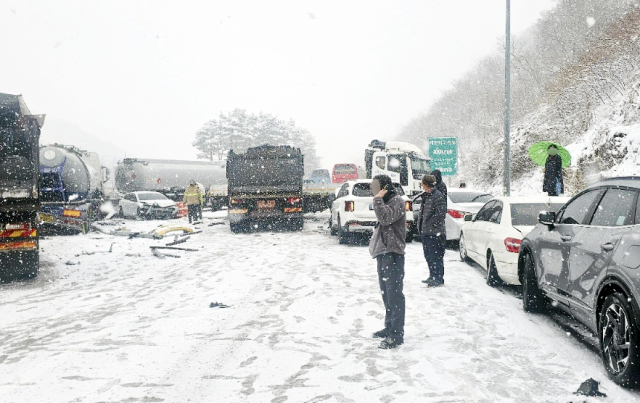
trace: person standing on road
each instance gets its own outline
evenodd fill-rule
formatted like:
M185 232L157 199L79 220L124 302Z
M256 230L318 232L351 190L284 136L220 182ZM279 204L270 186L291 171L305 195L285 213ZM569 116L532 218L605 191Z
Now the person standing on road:
M435 188L443 194L445 198L445 202L447 202L447 198L448 192L446 184L443 181L442 174L440 170L436 169L431 172L431 175L435 177L436 179L436 184Z
M557 196L564 193L562 166L562 158L560 157L558 147L551 143L547 150L548 156L545 164L544 173L543 192L547 192L549 196Z
M436 188L437 184L437 180L435 176L431 175L425 175L422 180L421 184L424 191L422 195L422 208L420 212L418 223L418 227L423 246L424 255L427 262L430 274L428 279L422 281L430 288L444 285L444 260L446 236L445 231L446 201L446 197Z
M187 205L188 209L188 213L189 223L197 221L201 203L201 191L199 187L194 180L191 180L189 186L185 191L183 199L183 203Z
M371 185L371 191L374 196L373 207L377 219L377 223L371 239L369 249L371 256L377 260L377 268L379 284L385 309L385 328L372 334L374 338L384 338L378 348L385 349L393 349L404 343L405 299L403 292L404 266L404 257L406 242L406 217L405 202L395 191L390 177L386 175L378 175L373 178Z

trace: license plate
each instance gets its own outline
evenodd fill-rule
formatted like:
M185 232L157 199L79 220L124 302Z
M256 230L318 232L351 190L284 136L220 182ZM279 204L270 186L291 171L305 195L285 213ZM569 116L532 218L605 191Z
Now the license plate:
M41 221L46 222L54 222L55 220L54 216L47 214L42 214L41 212L40 217Z
M373 210L374 209L373 204L370 204L369 206L369 210Z
M275 208L275 200L259 200L257 203L257 207L260 209L271 209Z

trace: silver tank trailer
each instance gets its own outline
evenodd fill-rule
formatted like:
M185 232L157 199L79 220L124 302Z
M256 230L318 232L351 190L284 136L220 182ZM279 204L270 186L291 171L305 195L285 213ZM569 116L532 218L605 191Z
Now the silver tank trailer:
M172 191L183 191L188 185L190 180L194 180L208 189L211 185L226 185L226 161L193 161L146 159L126 159L118 164L116 171L116 185L119 191L123 192L140 191L158 191L164 193Z
M82 151L70 146L49 145L41 147L40 152L40 172L45 175L54 171L60 173L66 195L77 194L79 199L84 199L96 191L102 192L101 169L100 163L97 153Z

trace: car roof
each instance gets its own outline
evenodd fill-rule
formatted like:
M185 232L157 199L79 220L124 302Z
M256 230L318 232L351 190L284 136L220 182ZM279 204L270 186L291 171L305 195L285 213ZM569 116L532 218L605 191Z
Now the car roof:
M495 197L491 200L498 200L512 204L564 204L570 200L570 197L563 197L553 196L553 197L541 195L534 195L532 196L501 196Z
M373 179L360 179L356 180L350 180L343 183L347 183L351 185L362 183L366 183L370 184L371 183ZM393 182L394 186L395 185L401 186L398 182Z
M137 194L162 194L162 193L155 191L135 191L130 193Z
M617 177L607 178L603 179L596 183L587 187L587 189L605 186L624 186L633 188L640 189L640 176L627 176L625 177Z

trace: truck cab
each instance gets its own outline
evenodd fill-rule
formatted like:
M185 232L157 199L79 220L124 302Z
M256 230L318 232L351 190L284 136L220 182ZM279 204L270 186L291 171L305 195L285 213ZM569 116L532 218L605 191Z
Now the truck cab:
M406 195L414 195L422 192L421 183L422 177L431 172L430 163L430 159L416 146L412 144L404 142L383 142L375 140L369 144L369 148L365 152L365 159L367 174L367 178L371 179L377 175L386 174L395 182L400 183Z

